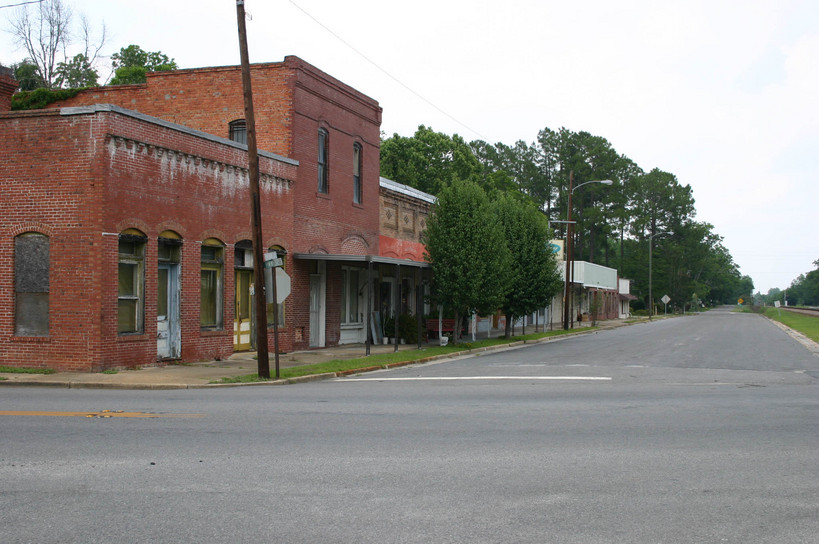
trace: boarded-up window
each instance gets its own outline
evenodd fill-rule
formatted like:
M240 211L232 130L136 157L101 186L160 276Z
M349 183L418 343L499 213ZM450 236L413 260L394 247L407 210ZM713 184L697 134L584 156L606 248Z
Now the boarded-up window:
M15 238L15 336L48 336L49 332L49 238L43 234L30 232L19 235Z

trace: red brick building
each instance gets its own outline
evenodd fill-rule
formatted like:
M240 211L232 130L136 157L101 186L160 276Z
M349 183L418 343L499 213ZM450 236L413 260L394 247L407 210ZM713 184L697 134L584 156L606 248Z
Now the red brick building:
M5 136L0 171L0 263L0 364L33 365L82 370L150 364L163 359L190 361L217 358L252 347L250 212L240 67L220 67L150 73L146 84L88 89L43 111L8 112L11 78L0 76L0 129ZM251 66L257 137L261 158L264 245L285 254L285 267L292 279L292 293L281 309L280 348L284 351L366 340L374 304L367 295L367 278L405 262L379 252L379 154L381 110L378 103L294 56L281 62Z

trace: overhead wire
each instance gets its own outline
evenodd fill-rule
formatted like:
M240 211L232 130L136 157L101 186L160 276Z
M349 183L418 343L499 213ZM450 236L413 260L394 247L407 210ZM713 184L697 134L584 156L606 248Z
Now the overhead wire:
M461 121L426 98L406 84L352 45L306 10L299 5L293 0L289 0L290 3L318 25L362 58L405 89L436 110L461 126L478 136L485 141L489 140L479 132Z
M25 5L32 4L42 3L44 0L31 0L27 1L15 4L4 5L0 5L0 9L4 8L17 7Z

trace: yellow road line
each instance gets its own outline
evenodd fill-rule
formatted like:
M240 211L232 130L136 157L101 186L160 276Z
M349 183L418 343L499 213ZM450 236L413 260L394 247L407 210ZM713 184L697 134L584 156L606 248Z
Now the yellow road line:
M204 414L166 414L154 413L114 411L105 410L96 412L67 412L44 411L0 411L0 416L36 416L59 417L77 417L100 418L112 418L116 417L121 418L175 418L204 417Z

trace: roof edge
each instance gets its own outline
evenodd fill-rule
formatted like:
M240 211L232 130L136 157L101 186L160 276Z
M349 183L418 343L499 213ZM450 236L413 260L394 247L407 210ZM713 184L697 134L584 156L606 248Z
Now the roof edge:
M181 132L193 136L246 151L247 145L238 143L226 138L217 136L182 125L166 121L162 119L124 108L111 104L95 104L86 106L61 107L59 111L61 116L88 115L105 112L114 113ZM259 150L258 155L295 166L299 166L299 161L273 153L267 151Z

